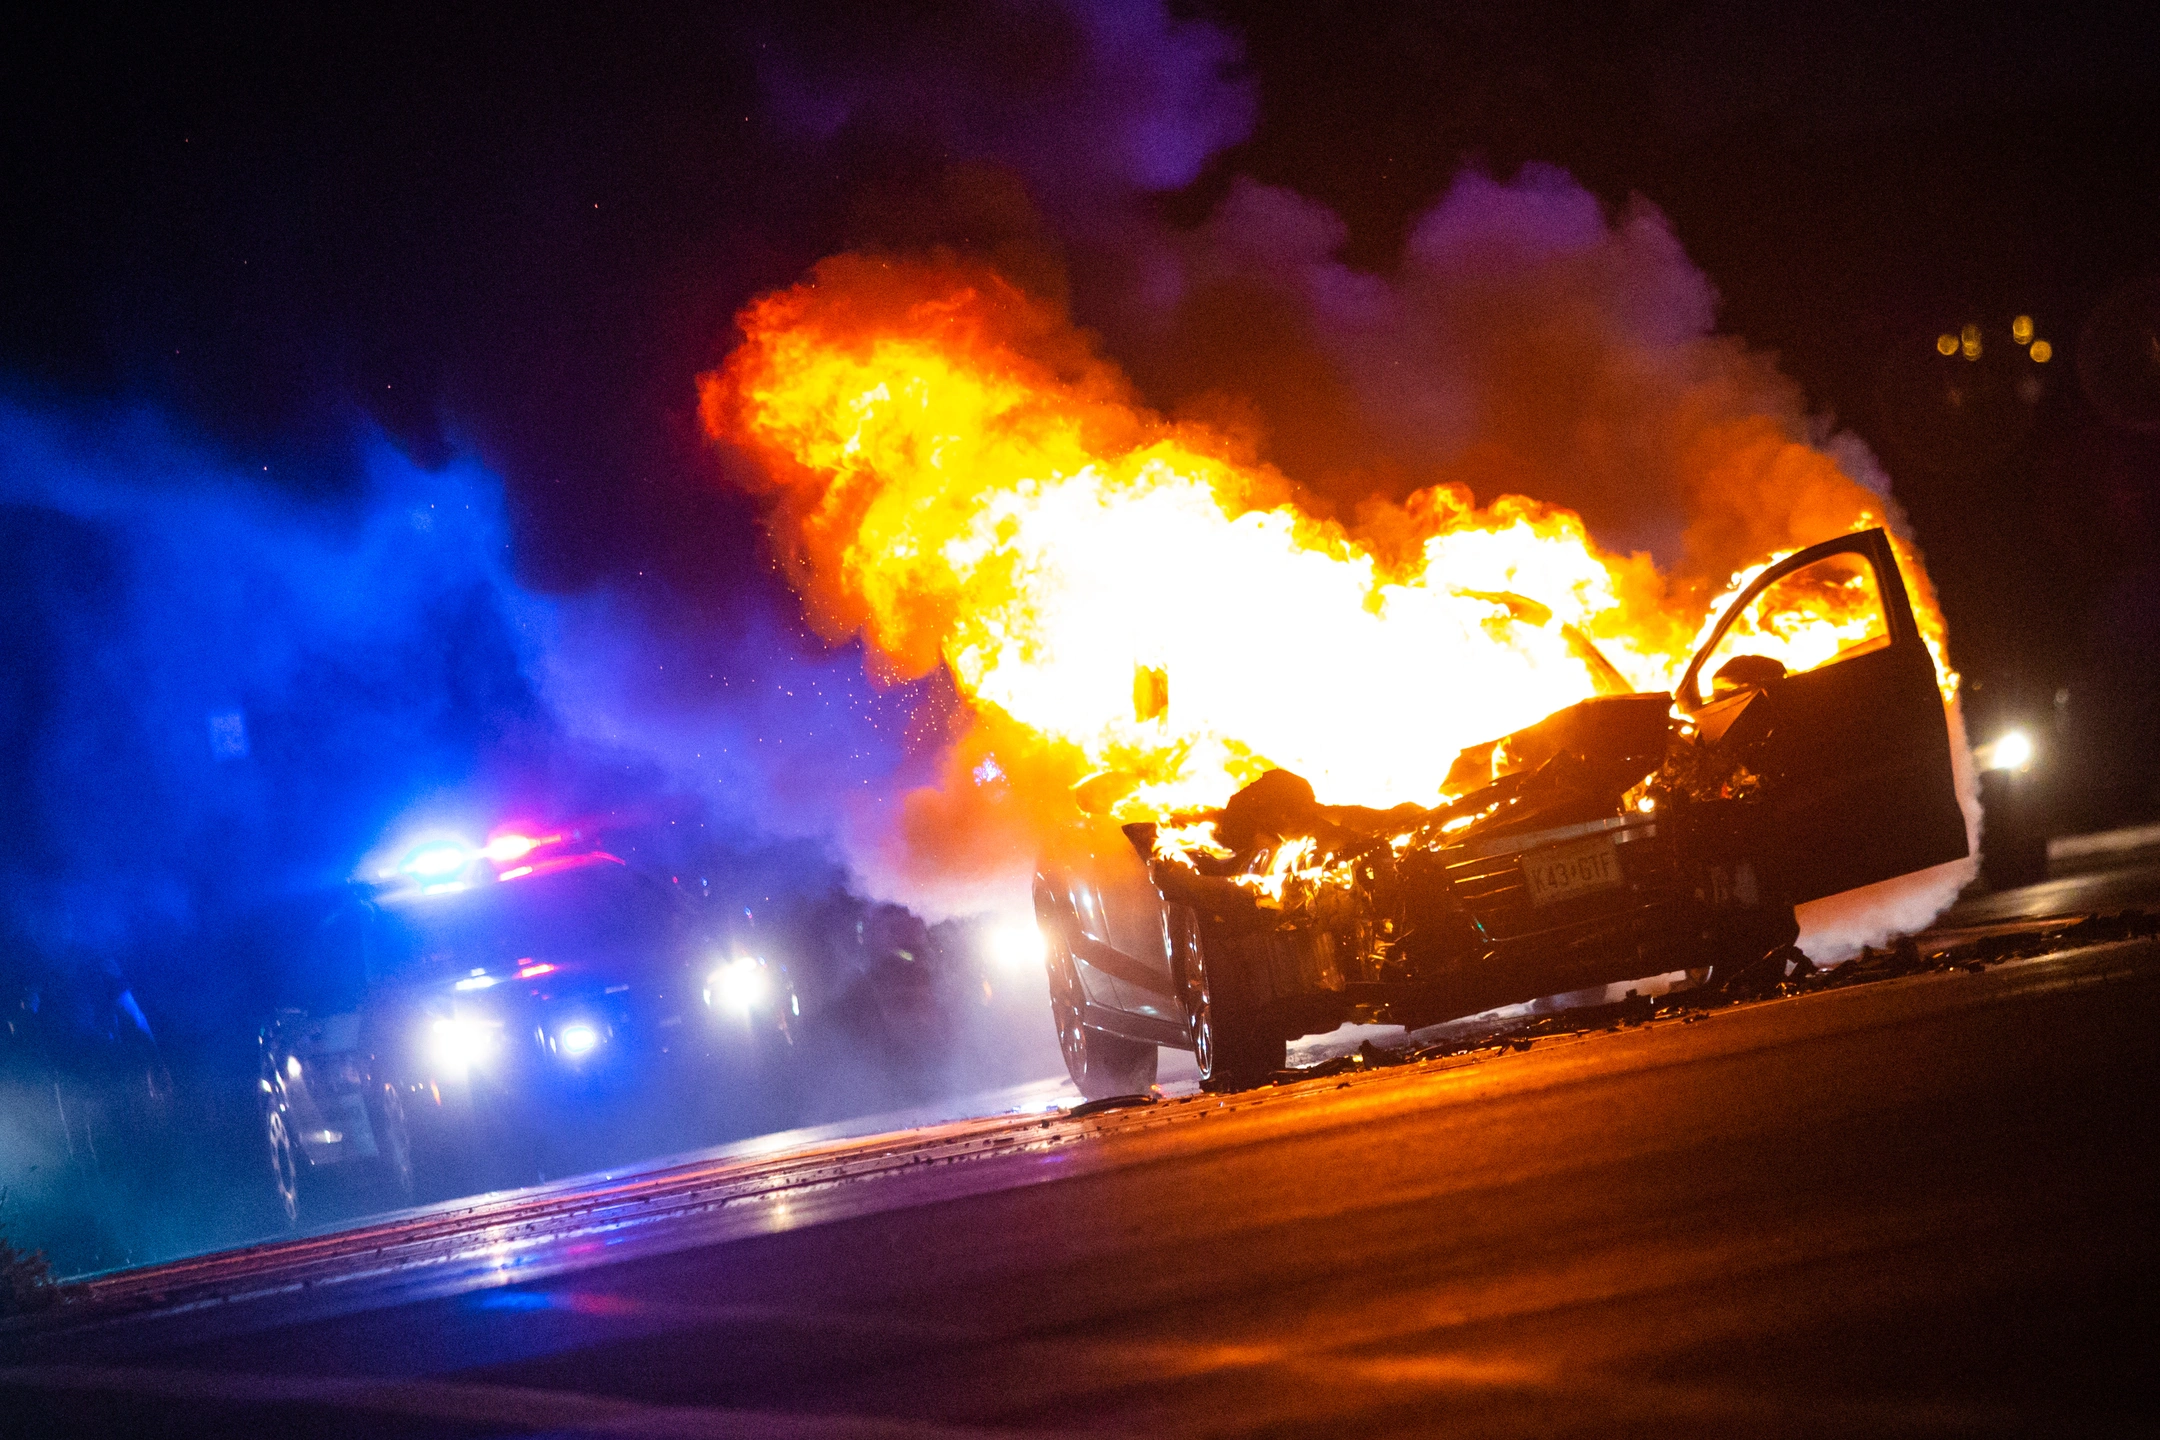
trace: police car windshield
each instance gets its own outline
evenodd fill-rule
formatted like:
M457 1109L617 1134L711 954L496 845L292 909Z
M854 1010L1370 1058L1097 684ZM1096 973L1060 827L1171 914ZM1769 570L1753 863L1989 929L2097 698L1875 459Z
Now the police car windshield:
M378 979L421 979L484 970L499 977L526 963L617 969L645 968L667 959L680 932L681 902L663 887L614 863L600 863L552 874L480 884L456 893L411 896L383 907L368 962Z

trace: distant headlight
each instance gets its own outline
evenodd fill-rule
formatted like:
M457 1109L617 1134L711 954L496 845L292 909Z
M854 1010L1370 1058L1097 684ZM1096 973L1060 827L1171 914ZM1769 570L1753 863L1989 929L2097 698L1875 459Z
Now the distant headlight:
M431 1029L432 1053L436 1061L447 1069L459 1073L485 1063L492 1056L497 1040L496 1027L473 1020L450 1018L433 1020Z
M1991 743L1980 747L1975 752L1976 765L1983 771L2024 769L2035 757L2035 748L2029 736L2021 730L2010 730Z
M762 961L752 957L740 957L716 969L708 978L704 996L707 1006L715 1005L745 1015L769 999L771 986Z
M573 1022L562 1027L557 1034L557 1045L561 1054L573 1057L585 1055L597 1047L600 1037L596 1029L590 1024L583 1022Z

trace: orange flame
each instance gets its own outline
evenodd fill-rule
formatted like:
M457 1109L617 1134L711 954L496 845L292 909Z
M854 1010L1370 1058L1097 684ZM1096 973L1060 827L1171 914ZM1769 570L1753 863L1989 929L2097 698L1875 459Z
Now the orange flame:
M1458 750L1522 727L1602 689L1668 690L1693 651L1704 596L1668 582L1648 556L1603 552L1574 513L1510 495L1479 508L1462 486L1428 487L1399 506L1368 507L1355 530L1316 512L1286 479L1214 431L1154 415L1060 314L986 270L845 256L823 263L809 282L756 300L738 319L746 339L719 372L701 378L702 420L712 435L745 451L774 503L772 534L816 626L831 640L859 633L890 675L912 677L945 666L977 718L941 794L912 797L909 828L930 849L949 852L973 787L1033 790L1032 808L1070 806L1069 789L1122 820L1214 804L1271 766L1302 773L1328 803L1432 802ZM1777 626L1794 656L1837 645L1846 598L1823 591ZM1851 505L1824 534L1881 523L1878 506ZM1940 658L1941 623L1923 579L1916 595ZM1601 671L1582 642L1587 635L1620 672Z

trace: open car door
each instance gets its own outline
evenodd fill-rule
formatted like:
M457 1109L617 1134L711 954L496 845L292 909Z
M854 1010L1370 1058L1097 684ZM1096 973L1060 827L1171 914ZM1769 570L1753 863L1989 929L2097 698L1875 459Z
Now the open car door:
M1766 570L1735 600L1683 677L1675 699L1695 720L1702 740L1722 757L1742 758L1761 784L1748 831L1759 875L1795 904L1962 858L1968 851L1964 819L1957 800L1944 704L1888 536L1874 528L1802 550ZM1834 626L1793 624L1801 616L1833 618Z

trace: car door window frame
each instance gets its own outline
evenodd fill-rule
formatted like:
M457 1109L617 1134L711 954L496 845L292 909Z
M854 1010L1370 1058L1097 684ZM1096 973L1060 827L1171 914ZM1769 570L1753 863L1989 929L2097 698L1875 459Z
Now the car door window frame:
M1674 693L1680 708L1694 714L1714 702L1700 693L1700 674L1705 664L1749 605L1776 583L1823 560L1844 554L1858 555L1872 566L1889 644L1872 649L1869 653L1922 643L1917 623L1887 532L1876 528L1849 533L1801 550L1770 566L1745 588L1724 613L1707 641L1695 654Z

